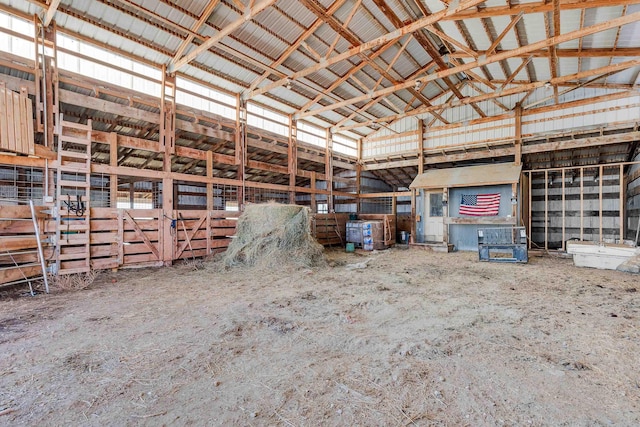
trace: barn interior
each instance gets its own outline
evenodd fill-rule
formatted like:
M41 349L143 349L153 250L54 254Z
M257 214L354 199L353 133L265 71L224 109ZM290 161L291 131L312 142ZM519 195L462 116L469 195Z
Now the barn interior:
M201 286L197 273L218 276L244 295L252 273L217 271L202 262L226 251L235 239L239 219L248 206L266 203L307 207L310 235L327 249L327 265L282 273L285 277L305 282L307 274L335 284L342 273L355 287L365 275L377 293L396 285L377 281L370 268L402 268L388 276L399 277L424 263L454 281L462 278L437 266L463 266L513 289L512 277L530 278L523 268L541 268L540 277L552 278L554 267L574 291L596 276L597 286L615 282L627 307L605 310L628 323L614 334L626 357L635 350L624 341L637 332L633 279L622 273L581 271L564 258L572 255L587 267L610 268L610 258L639 256L640 219L640 0L0 0L0 289L19 289L60 306L74 302L92 319L112 318L110 313L95 315L83 295L110 301L107 288L135 296L128 282L183 273ZM240 397L218 409L228 417L206 419L203 407L193 408L197 417L157 408L135 418L90 418L92 405L61 417L53 423L90 423L155 422L180 424L208 420L209 424L460 425L599 423L633 424L638 420L637 387L625 387L624 403L612 398L605 409L584 414L559 411L539 418L533 404L519 418L502 405L462 391L454 369L447 367L452 386L478 405L453 404L433 385L420 409L407 403L420 397L408 393L388 400L398 378L384 390L362 372L366 387L343 379L332 385L348 397L317 413L261 402L260 409L243 409ZM543 370L564 375L594 374L601 369L590 358L550 356ZM271 331L297 337L302 323L244 309L243 313ZM0 394L0 416L18 422L40 422L56 410L26 416L23 404ZM492 246L485 255L500 263L475 266L490 238L507 230L516 248L508 257ZM0 331L18 335L13 318L35 307L9 298ZM405 335L393 357L434 355ZM338 309L340 328L364 322L364 314ZM233 312L221 336L242 335L241 315ZM626 370L606 384L614 391L619 381L640 381ZM0 364L0 381L25 372ZM212 388L228 384L216 368ZM84 364L85 373L106 360L92 359ZM17 357L19 344L0 340ZM267 274L283 299L280 279ZM63 287L92 289L71 296ZM602 352L614 345L604 340L594 344ZM368 223L375 231L370 245L364 230ZM375 402L385 402L384 413L374 415ZM558 382L553 389L563 396L570 391ZM549 292L558 291L549 282L536 284ZM623 405L622 415L612 415L609 409ZM532 285L523 289L529 297L539 289ZM307 304L318 295L303 293ZM564 311L565 301L549 308ZM411 376L410 384L423 384L420 378ZM626 271L638 272L640 260ZM485 358L494 348L479 349ZM493 206L481 206L488 196Z

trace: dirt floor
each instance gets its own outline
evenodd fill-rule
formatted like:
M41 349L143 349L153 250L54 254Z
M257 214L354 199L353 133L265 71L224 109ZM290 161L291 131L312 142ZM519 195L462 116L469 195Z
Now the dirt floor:
M29 297L4 294L0 300L0 425L154 425L409 426L558 425L583 426L640 424L640 277L631 274L575 268L570 260L551 257L534 258L526 265L479 263L475 253L439 254L416 249L395 249L373 253L328 252L329 266L311 270L221 271L214 262L197 271L192 265L102 273L87 290Z

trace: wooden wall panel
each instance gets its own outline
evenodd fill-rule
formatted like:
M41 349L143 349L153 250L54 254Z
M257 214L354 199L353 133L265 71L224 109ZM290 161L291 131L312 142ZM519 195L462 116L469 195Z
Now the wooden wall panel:
M20 94L7 89L1 81L0 84L0 150L8 151L30 155L35 155L35 150L33 126L33 114L31 101L26 94Z

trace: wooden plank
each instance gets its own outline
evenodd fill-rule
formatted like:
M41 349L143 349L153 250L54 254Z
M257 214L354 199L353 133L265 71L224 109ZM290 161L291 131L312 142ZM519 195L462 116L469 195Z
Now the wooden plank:
M43 275L42 274L41 266L38 264L25 267L0 270L0 284L4 284L13 282L23 280L25 275L28 278L35 277Z
M566 224L566 220L565 191L565 171L563 168L562 173L562 187L561 192L562 214L562 250L565 251L566 249L566 241L565 243L566 237L565 232Z
M548 250L548 217L549 219L548 210L548 203L549 199L548 188L548 172L546 169L545 172L544 178L545 184L544 191L545 189L544 198L544 231L544 244L545 250Z
M179 259L185 249L191 242L191 240L198 230L203 223L206 218L206 213L205 216L201 217L197 223L193 227L190 232L185 236L185 240L181 247L179 248L177 254L174 256ZM184 224L184 221L182 221L183 227L187 228ZM180 214L178 216L179 220L181 220ZM178 243L180 239L178 235Z
M599 242L603 242L603 185L604 178L603 171L603 167L604 166L600 165L598 173L599 181L598 180L599 186Z
M30 99L28 96L24 96L24 101L26 105L26 112L27 116L26 119L27 125L28 147L28 155L36 155L35 146L34 124L33 115L33 107Z
M0 246L3 251L13 251L37 248L37 244L35 236L0 236Z
M6 93L8 89L6 89L3 82L0 86L0 148L5 149L9 149L8 132L8 123L7 119L8 111Z
M27 105L28 97L19 95L17 99L18 101L20 113L19 117L20 135L19 143L20 147L20 153L27 154L33 154L29 152L29 142L30 138L28 134L28 118L30 121L30 117L27 117Z
M156 257L156 259L160 260L160 255L157 248L153 245L145 233L139 228L134 219L130 215L128 211L124 211L124 217L127 222L133 226L135 230L138 235L144 242L149 248Z
M15 140L16 136L15 134L14 119L13 96L13 92L7 89L5 95L6 104L5 102L6 109L7 131L7 144L6 148L11 151L15 151L16 149Z
M209 231L209 235L212 237L229 237L235 235L236 231L235 228L216 228L218 229L213 229Z
M528 189L528 210L529 208L528 217L528 228L527 232L529 233L528 245L528 249L531 249L532 243L532 216L533 218L532 211L533 207L532 206L532 172L529 172Z
M118 224L117 231L117 235L116 240L118 247L117 256L118 264L121 265L124 263L124 210L118 208L117 213Z
M13 151L23 153L22 148L22 134L20 101L20 97L18 93L12 91L13 103L13 124L14 132Z
M580 168L580 241L584 240L584 168Z
M104 244L116 242L120 237L117 230L109 232L91 233L90 240L91 238L91 244ZM139 235L137 231L124 231L122 238L125 245L144 241ZM162 241L160 237L161 232L157 230L153 231L145 231L144 233L150 242L155 243Z
M625 227L625 220L624 222L626 206L625 202L626 198L625 196L626 190L626 186L624 183L624 166L620 164L619 169L619 230L620 242L618 243L623 243L625 236L624 231Z

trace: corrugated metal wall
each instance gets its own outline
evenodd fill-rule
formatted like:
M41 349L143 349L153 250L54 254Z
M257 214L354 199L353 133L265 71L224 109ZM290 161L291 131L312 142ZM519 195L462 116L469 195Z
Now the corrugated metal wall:
M474 195L492 193L500 193L501 197L498 217L506 217L511 215L512 210L511 199L512 191L511 184L502 185L474 187L450 189L449 196L449 217L467 217L458 213L461 205L462 195ZM495 227L499 227L494 225L466 225L452 224L449 228L449 243L455 245L455 250L472 251L477 251L478 247L477 234L478 228Z

